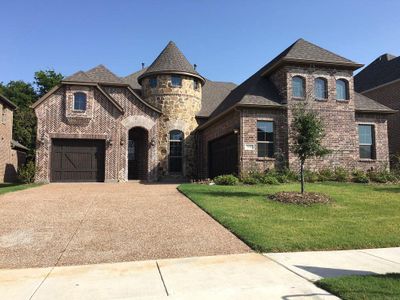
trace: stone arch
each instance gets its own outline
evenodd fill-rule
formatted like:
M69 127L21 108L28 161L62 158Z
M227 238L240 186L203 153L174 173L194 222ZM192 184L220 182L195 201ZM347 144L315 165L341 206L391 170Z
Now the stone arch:
M184 120L175 120L167 122L166 127L169 133L172 130L179 130L185 133L186 131L187 124L186 123Z
M121 121L121 124L128 130L134 127L141 127L149 131L154 127L155 123L155 121L154 121L149 118L142 116L129 116L127 117Z

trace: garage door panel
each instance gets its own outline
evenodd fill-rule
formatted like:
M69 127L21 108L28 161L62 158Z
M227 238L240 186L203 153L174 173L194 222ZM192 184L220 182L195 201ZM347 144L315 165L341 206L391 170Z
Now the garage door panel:
M219 175L230 174L238 174L238 139L236 134L230 134L209 142L209 177L213 178Z
M105 146L104 145L104 141L100 140L60 139L54 139L53 141L51 171L51 181L65 181L69 182L80 181L104 181Z

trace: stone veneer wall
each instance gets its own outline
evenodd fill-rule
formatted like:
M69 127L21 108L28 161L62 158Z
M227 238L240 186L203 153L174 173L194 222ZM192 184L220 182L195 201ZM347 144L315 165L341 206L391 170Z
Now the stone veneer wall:
M196 144L194 135L192 134L194 130L198 125L195 117L201 108L201 97L202 95L201 84L198 85L198 89L194 89L193 78L189 76L182 76L182 87L171 87L171 75L157 75L157 87L151 88L149 84L149 78L142 79L142 90L144 99L149 103L163 111L159 121L158 136L158 158L160 170L160 176L169 175L168 168L169 144L169 132L172 130L181 130L184 134L183 175L189 177L194 177L196 174Z
M51 138L98 139L112 141L106 144L105 171L105 181L127 181L127 135L130 128L137 126L143 127L149 131L149 140L156 140L158 113L141 103L130 91L123 87L103 87L126 110L123 115L116 108L95 86L75 86L67 85L60 88L34 110L38 119L37 131L36 172L35 181L40 182L50 182ZM87 112L78 114L71 111L73 92L80 91L87 93ZM149 161L148 165L149 171L148 180L155 180L157 176L157 160L154 146L149 151Z

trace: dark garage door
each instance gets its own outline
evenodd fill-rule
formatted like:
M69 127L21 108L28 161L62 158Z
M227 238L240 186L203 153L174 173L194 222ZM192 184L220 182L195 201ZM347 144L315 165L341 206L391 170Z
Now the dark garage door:
M232 133L212 141L209 144L209 177L212 178L219 175L230 174L238 174L238 140L237 135Z
M104 181L105 149L103 140L92 140L70 139L53 139L52 144L51 169L51 181L55 182L100 181Z

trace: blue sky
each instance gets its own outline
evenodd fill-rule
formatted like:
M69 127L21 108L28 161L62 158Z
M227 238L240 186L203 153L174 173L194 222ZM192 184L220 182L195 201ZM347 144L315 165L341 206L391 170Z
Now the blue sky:
M310 0L276 1L241 1L191 0L127 1L121 0L107 1L61 0L45 1L15 1L2 2L2 16L1 20L0 81L21 80L32 81L34 72L41 69L51 68L65 75L69 75L79 70L86 70L102 63L119 76L124 76L140 69L141 61L149 65L170 40L174 40L192 64L196 63L201 74L211 80L241 82L295 41L301 37L343 56L361 63L367 64L380 55L387 52L400 56L400 1L368 1L337 0L333 1Z

